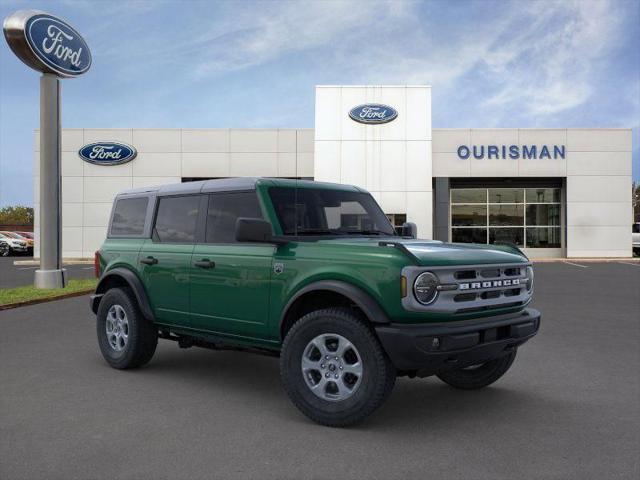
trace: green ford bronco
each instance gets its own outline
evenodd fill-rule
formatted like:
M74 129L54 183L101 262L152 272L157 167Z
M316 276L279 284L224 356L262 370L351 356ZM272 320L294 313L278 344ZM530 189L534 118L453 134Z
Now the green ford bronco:
M504 375L515 359L517 348L538 332L541 313L528 307L533 293L533 270L523 252L510 245L462 245L415 239L415 225L407 223L398 234L372 196L359 187L284 179L238 178L195 182L129 190L115 197L107 238L94 260L99 281L90 307L97 316L97 335L101 353L113 368L124 369L142 366L152 359L159 338L178 342L180 347L200 347L260 352L279 356L282 382L292 402L309 418L324 425L346 426L363 420L385 401L391 392L397 376L424 377L433 375L459 389L481 389Z

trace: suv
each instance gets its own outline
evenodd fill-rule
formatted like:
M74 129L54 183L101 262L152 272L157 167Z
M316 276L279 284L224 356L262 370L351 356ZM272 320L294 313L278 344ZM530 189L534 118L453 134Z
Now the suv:
M370 194L359 187L297 180L237 178L205 181L130 190L117 195L111 215L107 239L95 257L96 272L100 279L90 307L97 316L97 336L102 355L116 369L138 368L151 360L159 339L178 341L179 347L246 350L279 356L282 382L292 402L311 419L323 425L344 426L362 421L390 396L397 376L422 377L434 375L457 389L480 389L498 380L513 364L518 347L538 332L541 313L528 307L533 293L533 272L529 260L515 246L450 244L414 239L415 224L406 224L400 237Z
M637 222L632 225L632 244L633 254L640 256L640 222Z

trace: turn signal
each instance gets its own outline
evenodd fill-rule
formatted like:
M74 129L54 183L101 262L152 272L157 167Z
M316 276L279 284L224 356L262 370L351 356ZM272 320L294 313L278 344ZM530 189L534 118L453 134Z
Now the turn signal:
M403 298L407 296L407 281L406 277L402 276L401 277L401 297Z

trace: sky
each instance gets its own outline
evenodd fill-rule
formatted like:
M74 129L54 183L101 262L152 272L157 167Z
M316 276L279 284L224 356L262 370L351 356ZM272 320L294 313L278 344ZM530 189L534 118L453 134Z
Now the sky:
M611 127L633 128L633 177L640 181L640 0L487 1L338 1L300 2L259 1L65 0L35 1L0 0L1 19L20 9L39 9L64 18L81 33L91 48L94 64L85 76L63 81L62 125L66 128L232 128L313 128L315 84L431 84L433 128L544 127L554 128ZM34 130L39 123L39 74L21 63L0 39L0 205L33 204L32 158Z

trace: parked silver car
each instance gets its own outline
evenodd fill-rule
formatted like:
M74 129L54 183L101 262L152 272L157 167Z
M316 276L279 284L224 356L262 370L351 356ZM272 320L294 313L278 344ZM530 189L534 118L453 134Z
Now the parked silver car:
M637 222L632 225L632 241L633 253L640 256L640 222Z

